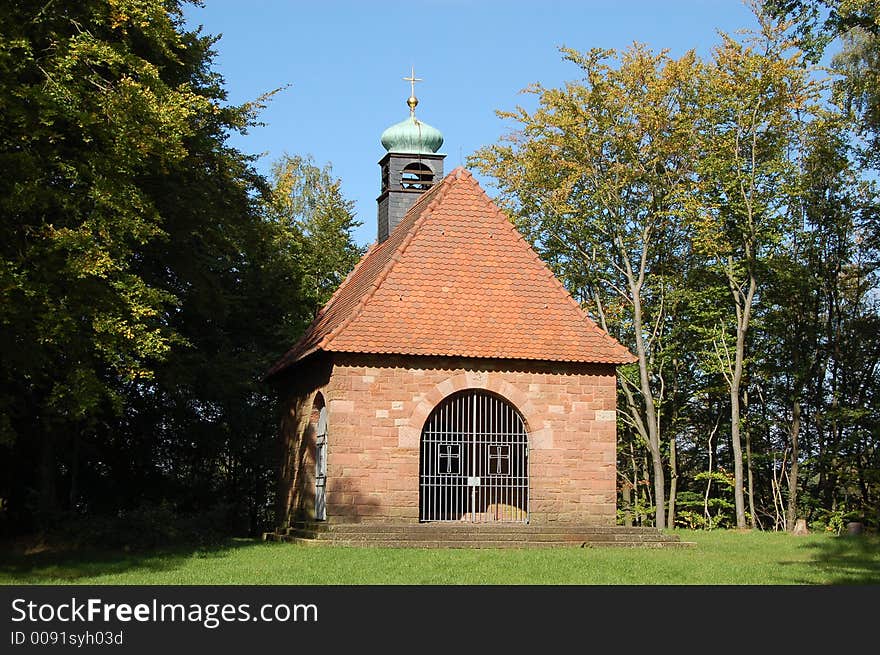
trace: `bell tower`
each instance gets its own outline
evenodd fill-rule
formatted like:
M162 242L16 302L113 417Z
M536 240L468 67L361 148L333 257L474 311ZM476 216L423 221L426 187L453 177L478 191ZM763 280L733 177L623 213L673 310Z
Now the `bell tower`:
M413 206L420 195L429 189L443 177L443 161L446 155L437 152L444 142L440 131L416 118L415 109L419 102L415 95L415 83L423 80L415 77L413 68L410 77L402 78L411 83L411 96L406 100L411 113L408 118L388 128L382 133L381 142L387 153L379 162L381 173L381 189L378 199L378 243L383 242L402 219L408 209Z

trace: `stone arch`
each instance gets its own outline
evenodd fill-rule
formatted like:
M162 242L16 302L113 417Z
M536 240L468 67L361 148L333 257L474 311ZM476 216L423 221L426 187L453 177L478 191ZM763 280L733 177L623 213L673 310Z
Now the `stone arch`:
M450 395L466 389L479 389L491 392L512 404L523 418L532 449L538 443L542 442L545 431L538 421L536 409L527 393L504 378L503 374L495 371L467 371L457 373L436 384L425 392L424 398L417 403L406 422L398 428L398 446L404 448L419 448L422 428L434 408Z
M308 424L311 427L317 427L321 409L327 407L327 404L321 391L316 391L312 398Z

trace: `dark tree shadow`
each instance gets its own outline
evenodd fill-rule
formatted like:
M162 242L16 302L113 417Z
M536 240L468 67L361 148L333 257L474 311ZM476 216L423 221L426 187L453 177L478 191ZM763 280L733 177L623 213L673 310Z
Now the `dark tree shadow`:
M858 536L841 536L805 544L803 547L814 551L811 557L813 563L830 577L830 584L851 585L869 584L874 585L880 584L880 535L860 535Z
M0 584L12 584L91 583L93 579L101 576L140 571L148 573L174 570L194 556L207 559L226 556L230 551L257 546L260 542L253 539L242 538L228 540L209 547L190 545L179 545L140 551L106 550L91 548L32 550L24 549L16 545L0 543Z

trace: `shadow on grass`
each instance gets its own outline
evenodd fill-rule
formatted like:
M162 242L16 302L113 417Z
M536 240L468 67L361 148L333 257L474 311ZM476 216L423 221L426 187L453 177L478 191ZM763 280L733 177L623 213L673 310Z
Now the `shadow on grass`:
M857 536L840 536L806 544L802 547L815 551L811 556L812 563L821 569L829 578L829 584L847 584L851 585L868 584L880 584L880 536L873 535L861 535Z
M95 578L110 575L131 575L131 583L121 580L122 584L143 584L141 575L174 570L193 557L209 559L224 556L235 550L252 547L260 543L252 539L229 539L209 547L190 545L179 545L142 551L106 550L87 548L68 550L47 550L32 552L6 544L0 543L0 585L25 584L61 584L78 583L89 584Z

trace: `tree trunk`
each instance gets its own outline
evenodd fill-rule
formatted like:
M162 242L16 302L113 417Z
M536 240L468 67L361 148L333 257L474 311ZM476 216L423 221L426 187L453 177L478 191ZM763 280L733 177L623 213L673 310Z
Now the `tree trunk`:
M662 456L659 449L651 449L652 459L652 465L654 477L654 481L653 485L654 489L655 517L655 526L659 529L665 529L665 514L666 510L665 503L665 476L663 468Z
M788 526L795 526L797 515L797 494L799 439L801 408L798 401L794 400L792 406L792 419L790 427L790 437L792 453L792 457L789 474L788 497L787 516Z
M720 411L718 418L708 438L707 450L708 458L707 472L711 474L713 471L713 463L715 459L715 445L713 440L720 422ZM711 527L711 517L709 509L709 500L711 491L712 479L711 475L707 476L707 483L704 495L704 516L706 520L706 527ZM708 408L711 412L711 401Z
M747 478L749 502L749 513L750 511L749 523L752 528L756 528L756 513L754 501L754 492L753 469L752 463L750 431L747 426L745 430L746 448L746 456Z
M645 487L646 500L644 504L645 506L649 506L654 505L656 509L656 502L651 493L651 486L652 485L648 484L650 477L648 467L648 459L646 456L643 460L643 476L646 482Z
M751 527L755 529L756 523L756 517L754 497L753 470L751 452L751 435L750 428L747 421L744 426L744 430L746 446L746 456L747 478L749 502L749 509L750 513L749 522ZM747 411L748 403L748 389L743 391L743 404Z
M741 437L741 422L739 388L739 379L730 385L731 419L731 437L734 462L734 493L737 528L743 529L747 527L745 514L743 460Z
M627 527L633 527L632 494L632 488L628 480L625 480L622 486L622 496L624 508L623 517L623 525Z
M639 526L643 525L643 517L641 513L641 509L642 503L640 503L641 492L638 483L639 478L637 462L632 442L630 444L630 459L632 480L631 480L634 498L637 505L635 513L636 522Z
M731 406L731 438L734 463L734 495L736 514L736 525L738 529L745 529L747 525L745 511L743 458L741 432L741 417L740 395L743 377L745 360L745 342L750 320L750 315L757 284L754 274L749 273L748 288L744 295L737 284L732 262L729 262L728 279L734 299L737 320L735 353L731 374L728 380Z
M668 508L668 512L666 524L669 528L674 527L675 515L675 507L677 488L677 476L676 447L676 441L674 437L670 440L670 453L669 457L670 477L670 486Z
M71 440L70 457L70 482L68 498L69 508L71 512L75 512L78 499L79 475L79 462L80 436L79 432L74 432Z
M50 426L42 425L39 477L38 504L39 511L37 519L39 530L44 530L49 527L58 508L56 482L56 470L54 434Z
M648 447L652 461L655 510L655 528L665 529L665 477L662 458L659 427L654 399L649 380L649 366L646 346L643 333L643 323L640 293L640 286L636 283L631 283L635 338L640 378L640 390L643 400L648 441Z

